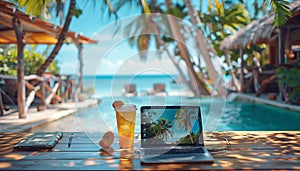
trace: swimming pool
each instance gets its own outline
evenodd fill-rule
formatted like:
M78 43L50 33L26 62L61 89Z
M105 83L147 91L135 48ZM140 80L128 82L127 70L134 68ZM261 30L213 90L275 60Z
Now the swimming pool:
M163 97L141 96L143 97L132 97L128 98L120 97L106 97L101 99L101 103L97 106L92 107L85 109L79 111L73 115L61 119L32 129L33 132L44 131L58 131L101 132L110 130L115 131L117 130L114 111L111 105L114 100L118 100L120 99L126 102L136 104L138 108L137 115L137 125L140 125L139 116L139 107L143 105L199 105L200 103L201 108L204 131L268 131L295 130L300 131L300 113L270 106L262 104L243 102L227 102L221 99L215 98L204 98L172 97L173 96ZM139 133L140 127L136 126L135 131Z

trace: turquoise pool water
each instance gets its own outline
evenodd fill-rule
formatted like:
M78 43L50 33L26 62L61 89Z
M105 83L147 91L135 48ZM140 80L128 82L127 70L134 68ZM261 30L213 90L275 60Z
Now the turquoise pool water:
M110 98L106 97L101 99L101 103L97 106L92 107L79 111L75 114L47 124L35 128L31 131L37 132L38 131L75 131L94 132L98 131L100 132L110 130L117 131L115 114L111 105L114 100L121 99L126 102L136 104L138 108L137 115L137 121L136 132L139 132L140 128L139 113L139 107L143 105L200 105L201 107L203 123L205 131L265 131L292 130L300 131L300 113L274 107L266 105L243 102L227 102L222 99L206 98L202 99L183 97L160 97L144 96L142 97L133 97L129 98L119 97Z

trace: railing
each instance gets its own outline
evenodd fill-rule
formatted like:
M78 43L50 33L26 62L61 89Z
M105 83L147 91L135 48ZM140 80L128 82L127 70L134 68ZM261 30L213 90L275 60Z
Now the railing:
M70 75L65 75L57 76L50 74L43 74L42 77L35 75L24 76L26 92L25 111L27 113L29 108L35 100L40 99L39 105L37 108L38 110L42 110L46 109L49 104L58 102L61 103L71 100L74 101L77 96L79 95L75 95L76 83L74 80L72 80ZM13 76L0 75L0 80L4 80L5 86L0 87L0 115L4 115L3 114L4 107L3 102L9 103L15 106L17 102L16 98L17 90L17 78Z

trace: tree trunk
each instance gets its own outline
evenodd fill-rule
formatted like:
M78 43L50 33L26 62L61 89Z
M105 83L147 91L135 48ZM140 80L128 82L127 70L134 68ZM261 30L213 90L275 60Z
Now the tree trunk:
M168 20L171 30L172 33L176 42L177 42L180 53L186 64L188 68L188 72L190 79L192 90L194 92L195 96L199 97L201 95L210 95L210 93L203 81L201 81L199 77L196 72L195 73L194 67L190 59L189 54L184 44L185 40L181 33L180 34L179 26L176 22L175 18L171 16L168 16Z
M153 23L153 18L151 18L149 27L151 31L155 34L155 41L158 49L159 51L159 47L163 46L163 50L166 52L179 73L180 77L183 79L183 83L186 85L193 91L193 89L190 83L185 77L185 76L183 72L179 66L179 63L177 63L174 57L170 52L166 45L164 44L166 44L159 36L159 31L157 26L154 21ZM194 94L196 93L194 92L193 92ZM154 17L153 15L152 17Z
M174 55L173 57L169 50L165 45L164 48L164 49L167 53L172 62L178 71L180 76L183 80L184 84L187 84L185 85L189 86L190 89L192 89L191 85L190 84L187 79L186 79L184 74L179 65L179 63L177 63L174 57Z
M203 56L206 64L207 72L209 76L210 81L211 80L219 95L224 96L226 95L226 91L224 86L221 83L223 82L219 79L223 80L223 78L219 78L222 76L219 74L218 74L212 62L209 54L208 47L206 40L201 30L200 29L196 29L196 39L195 37L197 47L199 48L202 53ZM192 5L191 1L189 0L184 0L185 4L188 9L188 13L191 19L191 21L194 26L198 26L201 25L201 21L199 17L197 12Z
M74 7L75 9L76 0L71 0L70 5L68 11L68 13L66 17L66 20L59 36L58 41L51 53L44 63L44 64L41 65L39 69L38 69L36 74L40 76L44 73L51 63L55 58L57 54L61 48L65 40L66 35L67 33L72 19L73 13Z
M190 79L190 81L188 85L196 97L198 97L201 95L210 95L210 93L203 81L201 80L197 74L194 69L194 67L189 57L189 56L188 52L186 48L183 44L185 41L184 37L181 34L179 30L179 26L176 24L175 19L174 17L170 17L169 15L168 20L171 29L171 33L172 33L176 42L177 42L180 53L184 60L188 68L188 72ZM166 4L168 8L170 8L172 4L171 1L167 0L166 0Z
M191 133L191 129L190 126L188 130L189 132L189 136L192 144L194 144L194 143Z

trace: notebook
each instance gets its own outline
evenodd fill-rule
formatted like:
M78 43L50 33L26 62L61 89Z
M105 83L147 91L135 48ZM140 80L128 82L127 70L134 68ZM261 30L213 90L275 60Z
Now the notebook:
M15 150L34 151L39 150L50 149L54 148L58 141L63 137L63 133L61 132L37 132L39 133L34 133L27 138L23 140L14 147Z
M212 162L215 161L204 145L200 106L141 106L141 163L180 163L203 162Z

